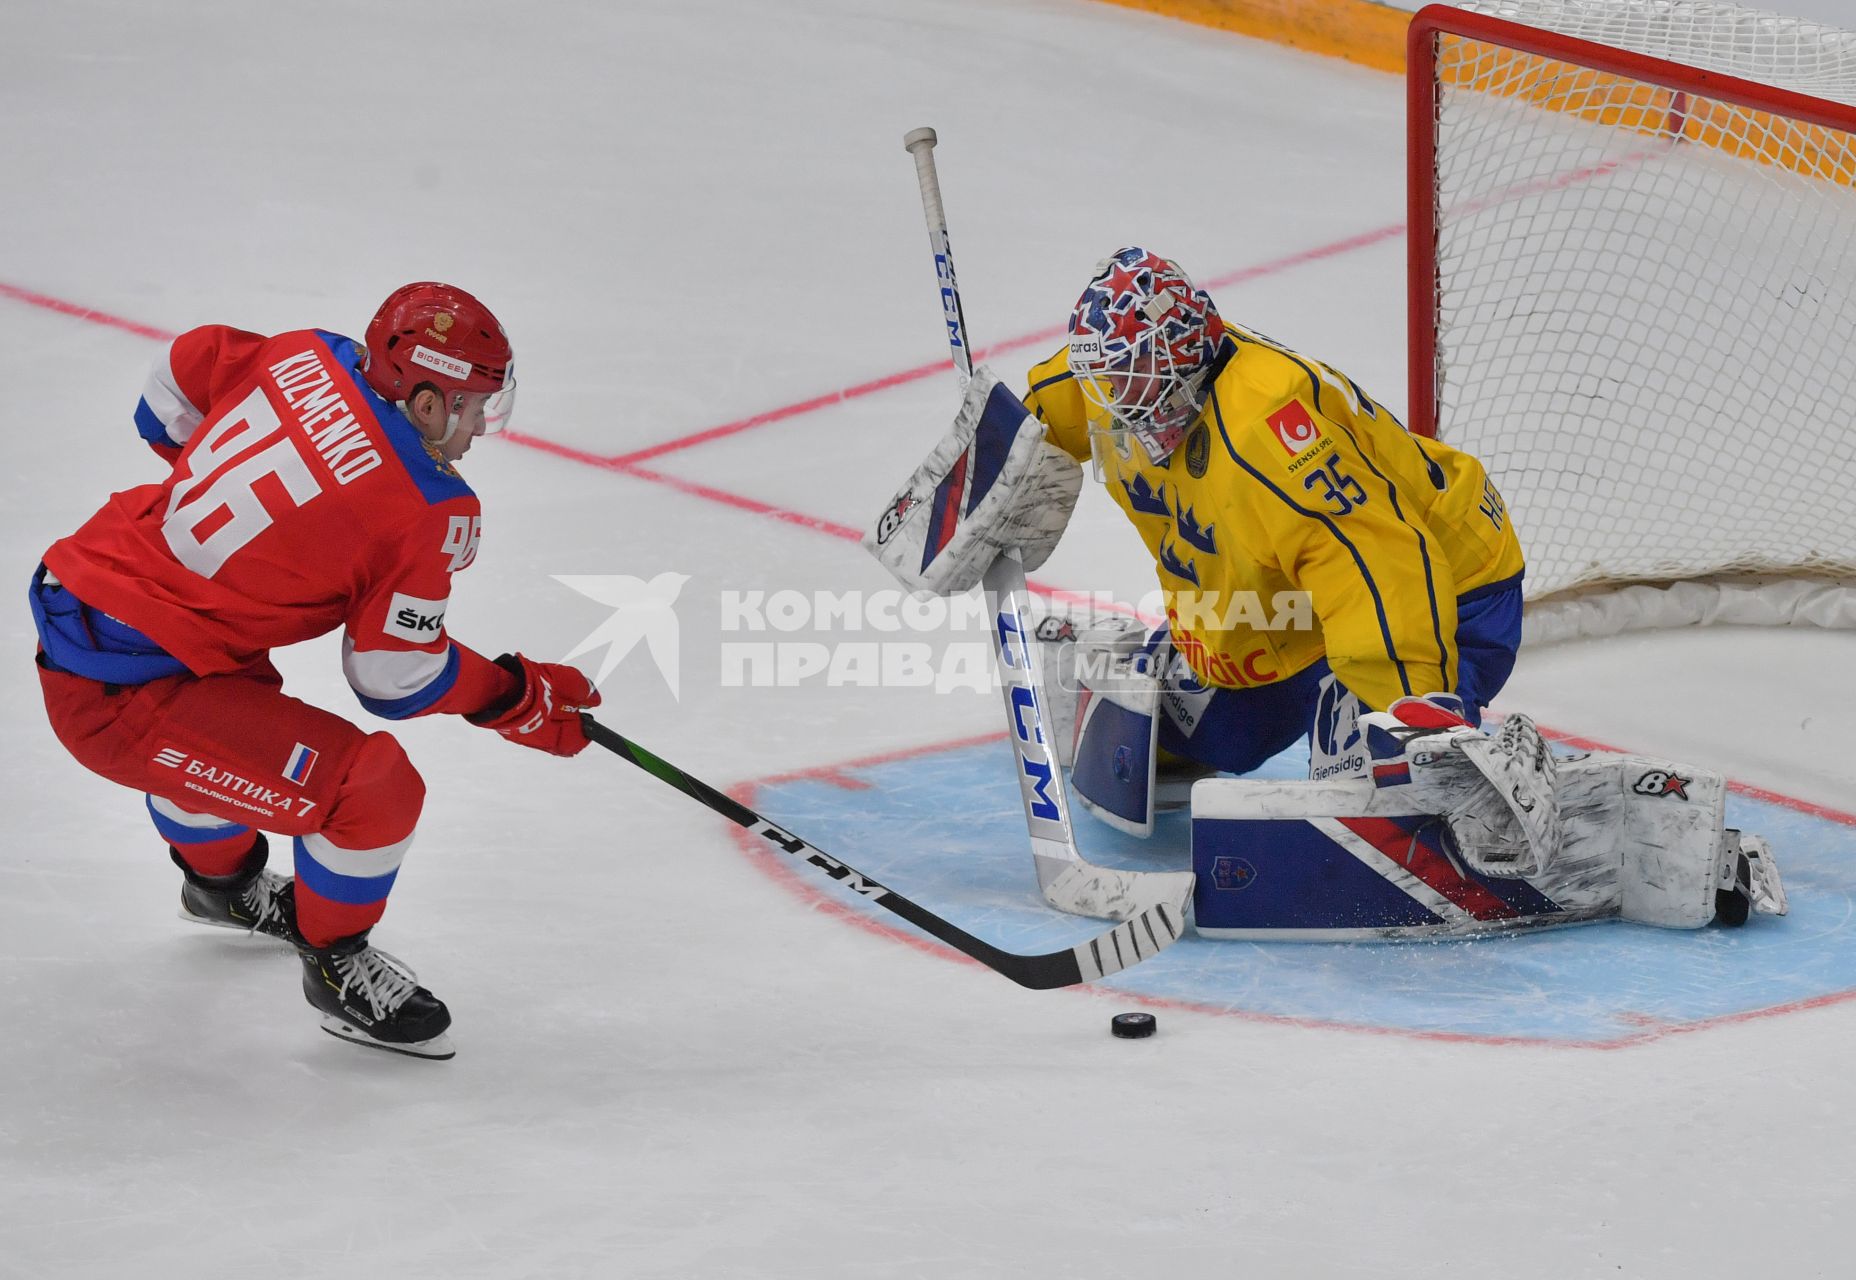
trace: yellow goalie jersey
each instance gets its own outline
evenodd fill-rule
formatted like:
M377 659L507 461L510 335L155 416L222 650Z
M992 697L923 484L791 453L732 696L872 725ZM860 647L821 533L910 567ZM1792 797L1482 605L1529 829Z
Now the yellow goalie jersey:
M1155 557L1174 644L1203 683L1241 689L1285 680L1326 656L1339 680L1370 706L1382 708L1401 696L1455 690L1458 597L1521 576L1524 558L1500 496L1475 457L1414 435L1338 371L1228 323L1204 409L1180 446L1161 465L1152 465L1137 443L1102 450L1103 480ZM1051 440L1080 461L1089 462L1091 416L1101 412L1088 405L1060 352L1031 369L1026 405L1046 426Z

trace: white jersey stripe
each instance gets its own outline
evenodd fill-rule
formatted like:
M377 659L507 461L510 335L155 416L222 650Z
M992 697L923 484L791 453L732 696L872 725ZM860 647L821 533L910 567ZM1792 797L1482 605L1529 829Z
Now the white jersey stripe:
M157 358L151 366L142 396L149 409L165 428L169 436L176 444L185 445L203 420L203 413L196 408L181 390L171 368L171 349Z
M424 651L360 650L355 648L351 639L343 637L343 669L350 686L364 696L385 702L395 701L416 694L445 672L449 658L449 648L433 653Z
M237 827L241 824L210 814L192 812L162 797L150 794L148 798L149 805L163 817L179 825L194 829L209 829L221 827Z
M300 837L301 852L327 871L340 876L359 878L380 877L397 871L412 840L411 836L386 847L363 850L345 849L335 845L319 833L310 833Z

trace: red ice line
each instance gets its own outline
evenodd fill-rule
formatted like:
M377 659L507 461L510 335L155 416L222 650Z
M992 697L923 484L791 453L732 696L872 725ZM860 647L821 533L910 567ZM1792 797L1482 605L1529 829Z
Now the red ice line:
M560 458L609 470L691 496L846 540L860 540L862 531L832 521L644 467L640 462L911 382L947 368L937 361L620 455L600 455L546 439L512 432L503 433L507 440ZM1380 227L1321 246L1211 278L1207 288L1222 288L1375 245L1403 234L1403 223ZM156 340L170 341L176 334L23 287L0 282L0 296L81 320ZM1855 815L1747 784L1730 781L1731 790L1844 825L1856 826ZM1064 331L1057 327L1006 340L979 352L983 356L1056 339ZM1036 593L1055 600L1101 606L1093 596L1034 581L1027 584ZM1582 749L1616 750L1590 740L1566 734L1553 734L1554 739Z
M505 439L568 460L609 470L704 500L847 540L860 540L862 531L825 519L646 468L645 461L866 396L930 376L947 367L936 361L619 455L600 455L539 437L509 431ZM1142 996L1143 1004L1231 1016L1271 1024L1332 1029L1433 1041L1611 1050L1714 1026L1840 1003L1856 997L1856 991L1844 991L1769 1008L1676 1025L1647 1022L1642 1032L1614 1041L1571 1041L1408 1030L1225 1009L1191 1002ZM731 830L744 851L815 908L929 954L969 965L975 962L816 893L741 831ZM845 763L774 776L735 787L731 793L746 803L762 785L805 778L823 781L852 790L867 787L850 770L989 741L1001 735L991 734L889 752ZM1384 227L1207 280L1206 288L1226 287L1383 242L1404 233L1403 223ZM155 340L171 340L176 334L35 291L0 282L0 297ZM1743 783L1729 783L1731 790L1855 827L1856 816ZM1055 326L978 350L982 358L1059 338L1064 329ZM1095 603L1090 595L1031 582L1030 590L1056 600ZM1550 733L1556 740L1585 749L1613 750L1586 738ZM1114 991L1082 987L1092 995L1126 999Z

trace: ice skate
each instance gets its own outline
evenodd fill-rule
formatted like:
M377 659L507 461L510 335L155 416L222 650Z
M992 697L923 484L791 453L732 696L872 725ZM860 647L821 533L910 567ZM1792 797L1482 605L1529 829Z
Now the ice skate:
M420 984L414 972L402 961L369 945L365 931L322 948L303 948L304 991L309 1003L322 1013L322 1028L331 1034L359 1044L424 1058L449 1059L456 1053L446 1033L451 1019L446 1005Z
M256 843L238 870L227 876L204 876L192 870L170 846L172 857L184 875L179 914L182 919L199 924L246 931L297 944L293 879L265 869L269 849L264 836L259 832Z

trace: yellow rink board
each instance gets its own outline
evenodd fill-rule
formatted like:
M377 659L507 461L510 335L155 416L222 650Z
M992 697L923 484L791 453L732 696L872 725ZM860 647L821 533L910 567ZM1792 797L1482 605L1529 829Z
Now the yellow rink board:
M1595 71L1570 71L1564 64L1509 50L1487 50L1489 60L1442 58L1445 83L1466 85L1466 68L1474 66L1484 92L1530 99L1540 106L1662 137L1679 134L1692 143L1846 186L1856 186L1856 151L1851 134L1636 82L1626 83ZM1365 0L1101 0L1108 3L1238 33L1400 74L1405 68L1410 12Z

